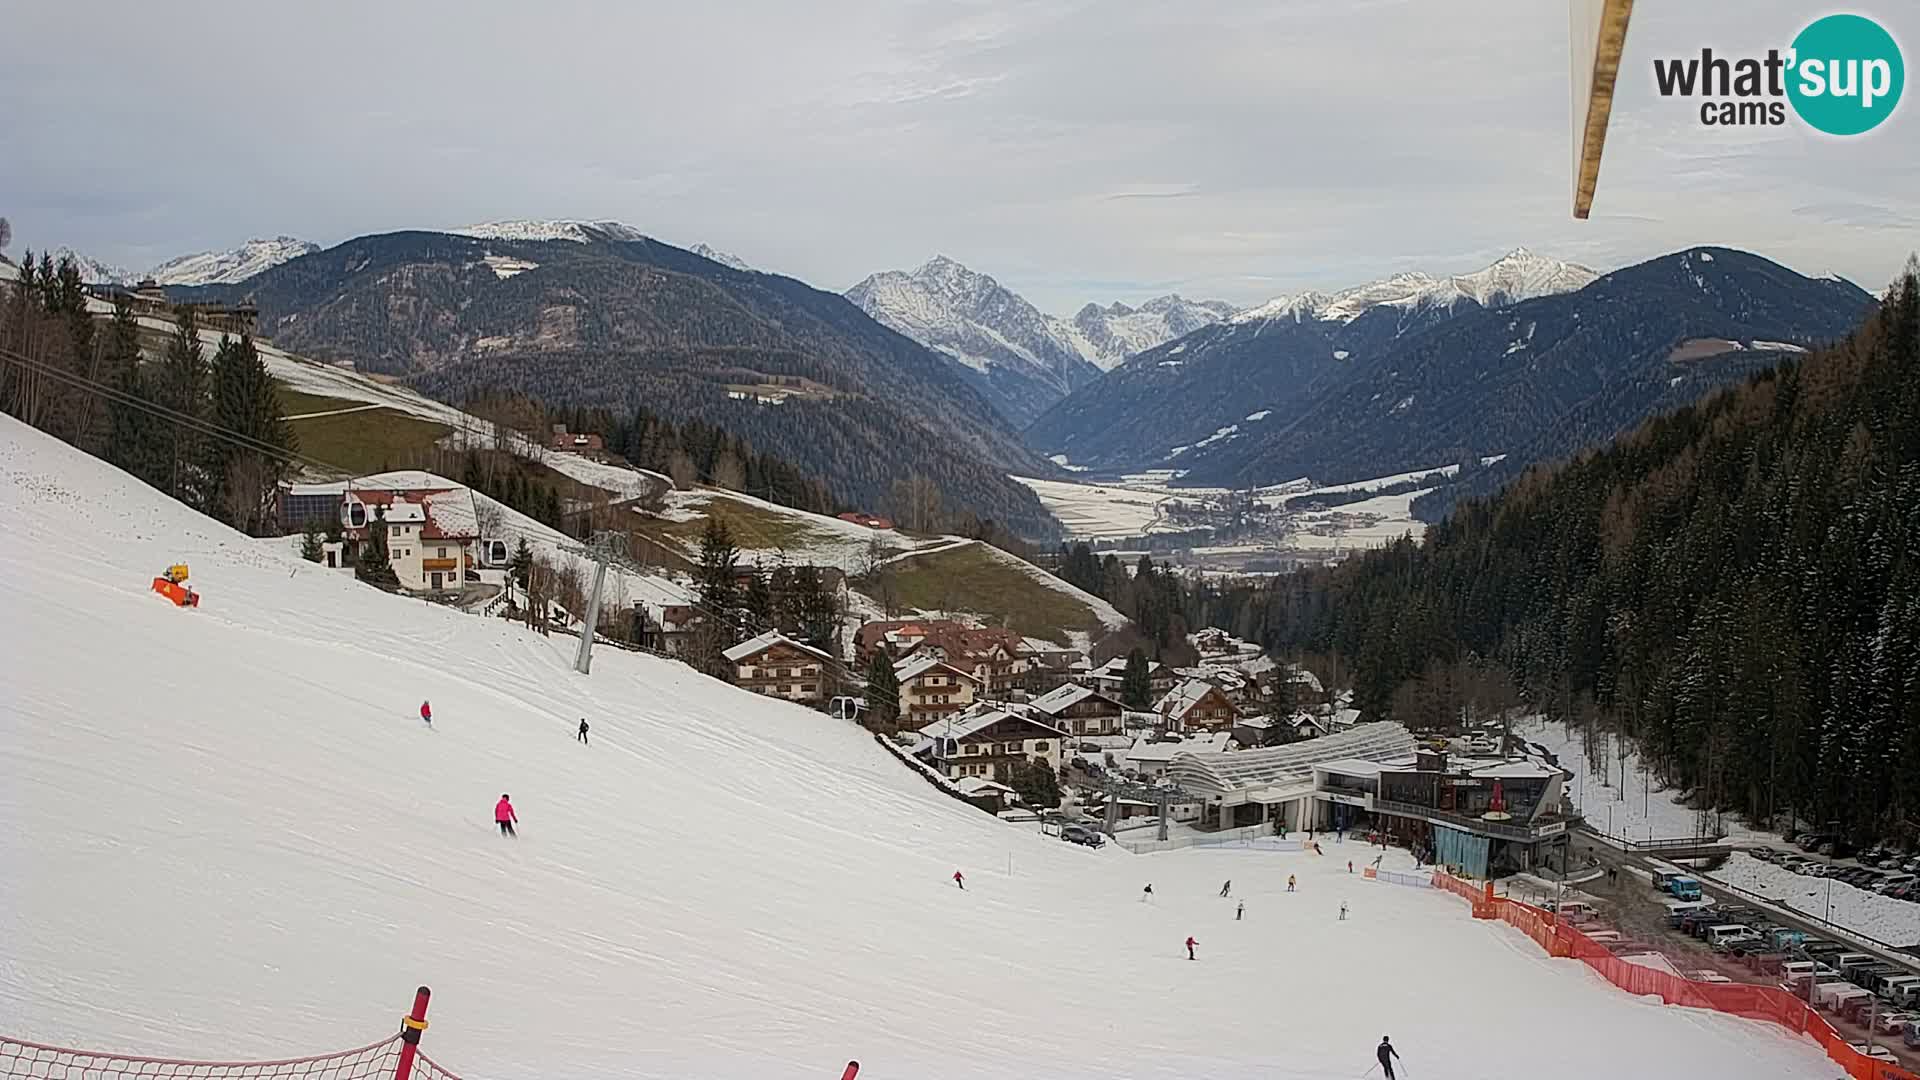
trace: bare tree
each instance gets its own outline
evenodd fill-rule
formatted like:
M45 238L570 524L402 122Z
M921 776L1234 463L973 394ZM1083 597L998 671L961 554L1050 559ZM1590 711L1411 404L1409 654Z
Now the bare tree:
M4 250L10 244L12 237L12 228L8 219L4 217L0 217L0 250Z
M578 560L569 558L561 561L555 571L555 585L554 598L564 610L576 619L584 618L587 587L581 564Z
M505 527L505 513L502 507L491 499L476 493L474 499L477 524L481 538L487 540L503 538Z
M550 633L550 621L547 615L548 607L552 600L557 579L554 566L544 559L536 557L529 568L526 583L527 605L525 615L527 626L543 634Z

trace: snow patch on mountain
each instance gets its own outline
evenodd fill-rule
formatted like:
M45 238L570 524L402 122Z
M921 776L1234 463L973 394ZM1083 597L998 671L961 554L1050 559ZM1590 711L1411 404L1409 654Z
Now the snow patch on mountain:
M587 221L561 220L509 220L488 222L446 230L449 234L514 241L550 241L557 240L581 243L604 241L622 242L648 239L647 235L636 227L612 220Z
M1432 309L1450 309L1466 300L1487 308L1501 307L1534 297L1578 291L1600 275L1586 267L1543 256L1519 248L1480 270L1464 274L1437 277L1421 272L1405 272L1331 293L1312 291L1277 298L1232 317L1232 323L1241 324L1277 320L1350 322L1378 307L1393 307L1409 313Z
M254 238L233 249L217 252L204 252L177 257L152 268L145 276L161 285L191 286L238 283L288 261L320 250L319 244L284 235L269 239Z

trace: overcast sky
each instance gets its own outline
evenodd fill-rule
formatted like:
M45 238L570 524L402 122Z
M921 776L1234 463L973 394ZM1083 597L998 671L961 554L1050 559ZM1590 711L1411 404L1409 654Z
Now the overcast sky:
M1469 271L1517 245L1607 269L1698 242L1749 248L1808 273L1839 272L1876 291L1920 243L1920 103L1910 100L1874 135L1832 140L1800 128L1705 129L1692 106L1654 94L1652 57L1784 47L1819 5L1749 0L1732 21L1727 5L1651 0L1637 4L1593 219L1570 219L1568 13L1562 0L1412 2L1297 0L961 3L843 0L578 4L556 2L168 4L165 10L0 1L0 210L16 227L11 253L61 244L138 271L172 256L284 233L331 244L365 233L503 218L618 218L672 243L706 243L828 289L944 252L1000 279L1049 311L1172 292L1250 304L1305 287L1337 287L1403 269ZM1864 6L1906 41L1908 68L1920 59L1920 13L1904 2Z

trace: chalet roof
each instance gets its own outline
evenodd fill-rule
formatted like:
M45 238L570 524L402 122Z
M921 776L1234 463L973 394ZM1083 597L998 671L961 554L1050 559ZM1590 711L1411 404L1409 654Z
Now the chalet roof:
M1068 738L1065 733L1031 718L997 708L969 710L946 719L937 720L918 729L919 735L929 739L947 738L964 740L1002 721L1011 720L1031 726L1049 737Z
M1349 729L1359 723L1361 714L1357 708L1341 708L1334 712L1331 719L1332 726L1337 729Z
M898 680L904 682L928 673L936 668L944 668L953 675L972 681L976 681L972 675L936 657L928 655L916 655L905 660L896 665L895 673Z
M723 651L722 655L731 662L737 663L766 651L777 645L785 645L831 663L833 659L824 652L791 639L777 631L768 631Z
M1096 690L1069 682L1033 700L1030 704L1033 709L1054 716L1089 698L1098 698L1118 708L1123 708L1121 703Z
M1174 687L1156 706L1156 711L1167 717L1181 717L1195 707L1210 693L1219 691L1219 686L1202 679L1189 679Z
M974 796L985 794L1013 794L1012 788L984 777L970 776L953 781L955 786L963 795Z
M1128 765L1137 765L1143 763L1170 763L1177 756L1184 754L1209 753L1224 753L1231 738L1230 733L1221 732L1204 735L1194 736L1178 741L1167 741L1157 742L1145 739L1139 740L1126 754Z
M426 509L422 504L403 500L396 500L384 508L384 513L377 515L389 524L423 524L427 521Z

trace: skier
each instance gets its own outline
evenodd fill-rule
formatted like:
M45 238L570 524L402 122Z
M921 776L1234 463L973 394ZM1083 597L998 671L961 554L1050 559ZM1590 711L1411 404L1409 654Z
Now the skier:
M1348 910L1348 903L1344 900L1340 903L1339 914L1339 921L1346 921Z
M956 870L953 875L953 879L958 887L962 890L965 890L964 877L960 870Z
M1244 900L1238 902L1236 910L1236 921L1240 921L1243 920L1245 907Z
M1229 879L1224 883L1218 895L1223 898L1229 896L1231 885L1231 880Z
M1353 863L1350 859L1347 863L1347 872L1351 875L1354 871Z
M1143 903L1151 900L1153 893L1153 888L1150 882L1144 887L1141 899Z
M423 701L420 707L420 714L421 718L426 725L430 727L432 720L431 710L429 702Z
M1289 894L1295 892L1296 880L1294 875L1290 874L1287 880L1287 888L1286 890Z
M517 822L517 815L510 801L510 796L504 792L495 808L495 820L503 836L512 837L517 837L514 826Z
M582 718L579 724L577 736L578 741L584 744L588 744L588 737L589 725L586 719Z
M1188 954L1188 960L1195 960L1195 949L1197 942L1191 935L1186 939L1185 944Z
M1373 866L1376 870L1381 867L1384 855L1377 856L1373 861Z
M1323 857L1324 853L1320 845L1317 842L1312 845L1316 855Z
M1392 1061L1399 1056L1396 1049L1391 1046L1389 1037L1384 1035L1376 1051L1377 1062L1384 1070L1385 1080L1395 1080L1395 1074Z

